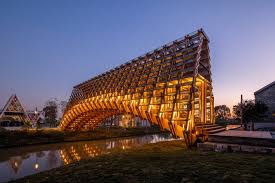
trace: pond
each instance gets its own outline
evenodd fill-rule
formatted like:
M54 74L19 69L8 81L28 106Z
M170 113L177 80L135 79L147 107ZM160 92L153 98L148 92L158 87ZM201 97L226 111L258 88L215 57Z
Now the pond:
M132 137L111 139L104 140L88 141L77 142L67 143L49 144L33 146L29 146L18 148L0 149L0 182L4 182L20 178L25 176L52 169L60 166L69 164L78 161L82 159L92 158L106 154L111 153L112 150L117 149L122 149L122 150L143 145L143 144L156 143L156 142L172 140L172 136L169 134L157 134L153 135L148 135Z

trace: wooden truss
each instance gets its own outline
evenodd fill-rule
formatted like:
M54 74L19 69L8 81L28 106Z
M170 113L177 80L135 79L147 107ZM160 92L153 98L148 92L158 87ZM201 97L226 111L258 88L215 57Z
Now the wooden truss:
M25 111L21 103L18 98L14 93L9 99L4 107L2 111L0 111L0 122L2 121L6 121L11 119L14 121L16 121L26 123L31 120L29 118L29 117Z
M209 124L214 123L213 114L213 110L214 100L212 92L211 70L208 42L208 38L202 29L201 29L176 40L148 53L111 70L82 83L74 87L67 107L60 125L61 129L66 130L86 130L93 129L105 119L113 115L124 114L128 113L150 121L151 123L159 125L163 129L169 130L174 136L183 137L183 131L193 131L196 124Z

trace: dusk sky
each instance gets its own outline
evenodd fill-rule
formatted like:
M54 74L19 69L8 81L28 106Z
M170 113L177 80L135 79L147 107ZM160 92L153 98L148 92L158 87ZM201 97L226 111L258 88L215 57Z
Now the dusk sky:
M11 94L16 93L26 109L42 108L47 100L51 98L56 98L60 100L68 100L73 86L114 67L130 60L160 46L183 36L200 28L204 29L210 39L210 45L212 68L213 89L215 100L215 105L225 104L231 107L239 101L241 93L245 99L254 99L254 92L269 83L275 80L275 0L227 0L176 1L168 0L108 0L89 1L53 0L0 0L0 109L4 106Z

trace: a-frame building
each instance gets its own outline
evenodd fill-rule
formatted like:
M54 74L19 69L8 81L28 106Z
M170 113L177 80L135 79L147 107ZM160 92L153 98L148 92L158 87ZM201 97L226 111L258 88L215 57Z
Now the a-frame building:
M25 124L30 120L28 116L18 98L14 93L9 99L1 112L0 110L0 125L3 126L21 126Z

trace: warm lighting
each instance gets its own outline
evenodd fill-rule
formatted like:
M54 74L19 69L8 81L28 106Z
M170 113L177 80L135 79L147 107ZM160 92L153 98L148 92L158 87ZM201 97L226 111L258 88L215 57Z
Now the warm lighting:
M62 121L60 127L64 130L68 129L79 130L93 128L108 118L115 115L121 115L121 119L125 120L127 114L136 116L142 119L147 120L151 123L158 125L165 130L169 130L175 137L184 137L183 130L187 130L193 133L197 124L214 124L214 99L212 91L211 72L206 68L211 68L208 43L208 39L203 30L199 30L194 33L174 42L170 45L166 45L155 51L147 53L145 57L139 57L134 62L130 62L114 69L84 83L75 86ZM202 60L204 67L200 67ZM89 91L89 96L84 95ZM85 123L79 125L80 121ZM170 55L178 55L173 57ZM126 148L122 145L122 149ZM169 51L169 54L164 54Z
M38 169L39 168L39 164L37 162L34 166L35 169Z

